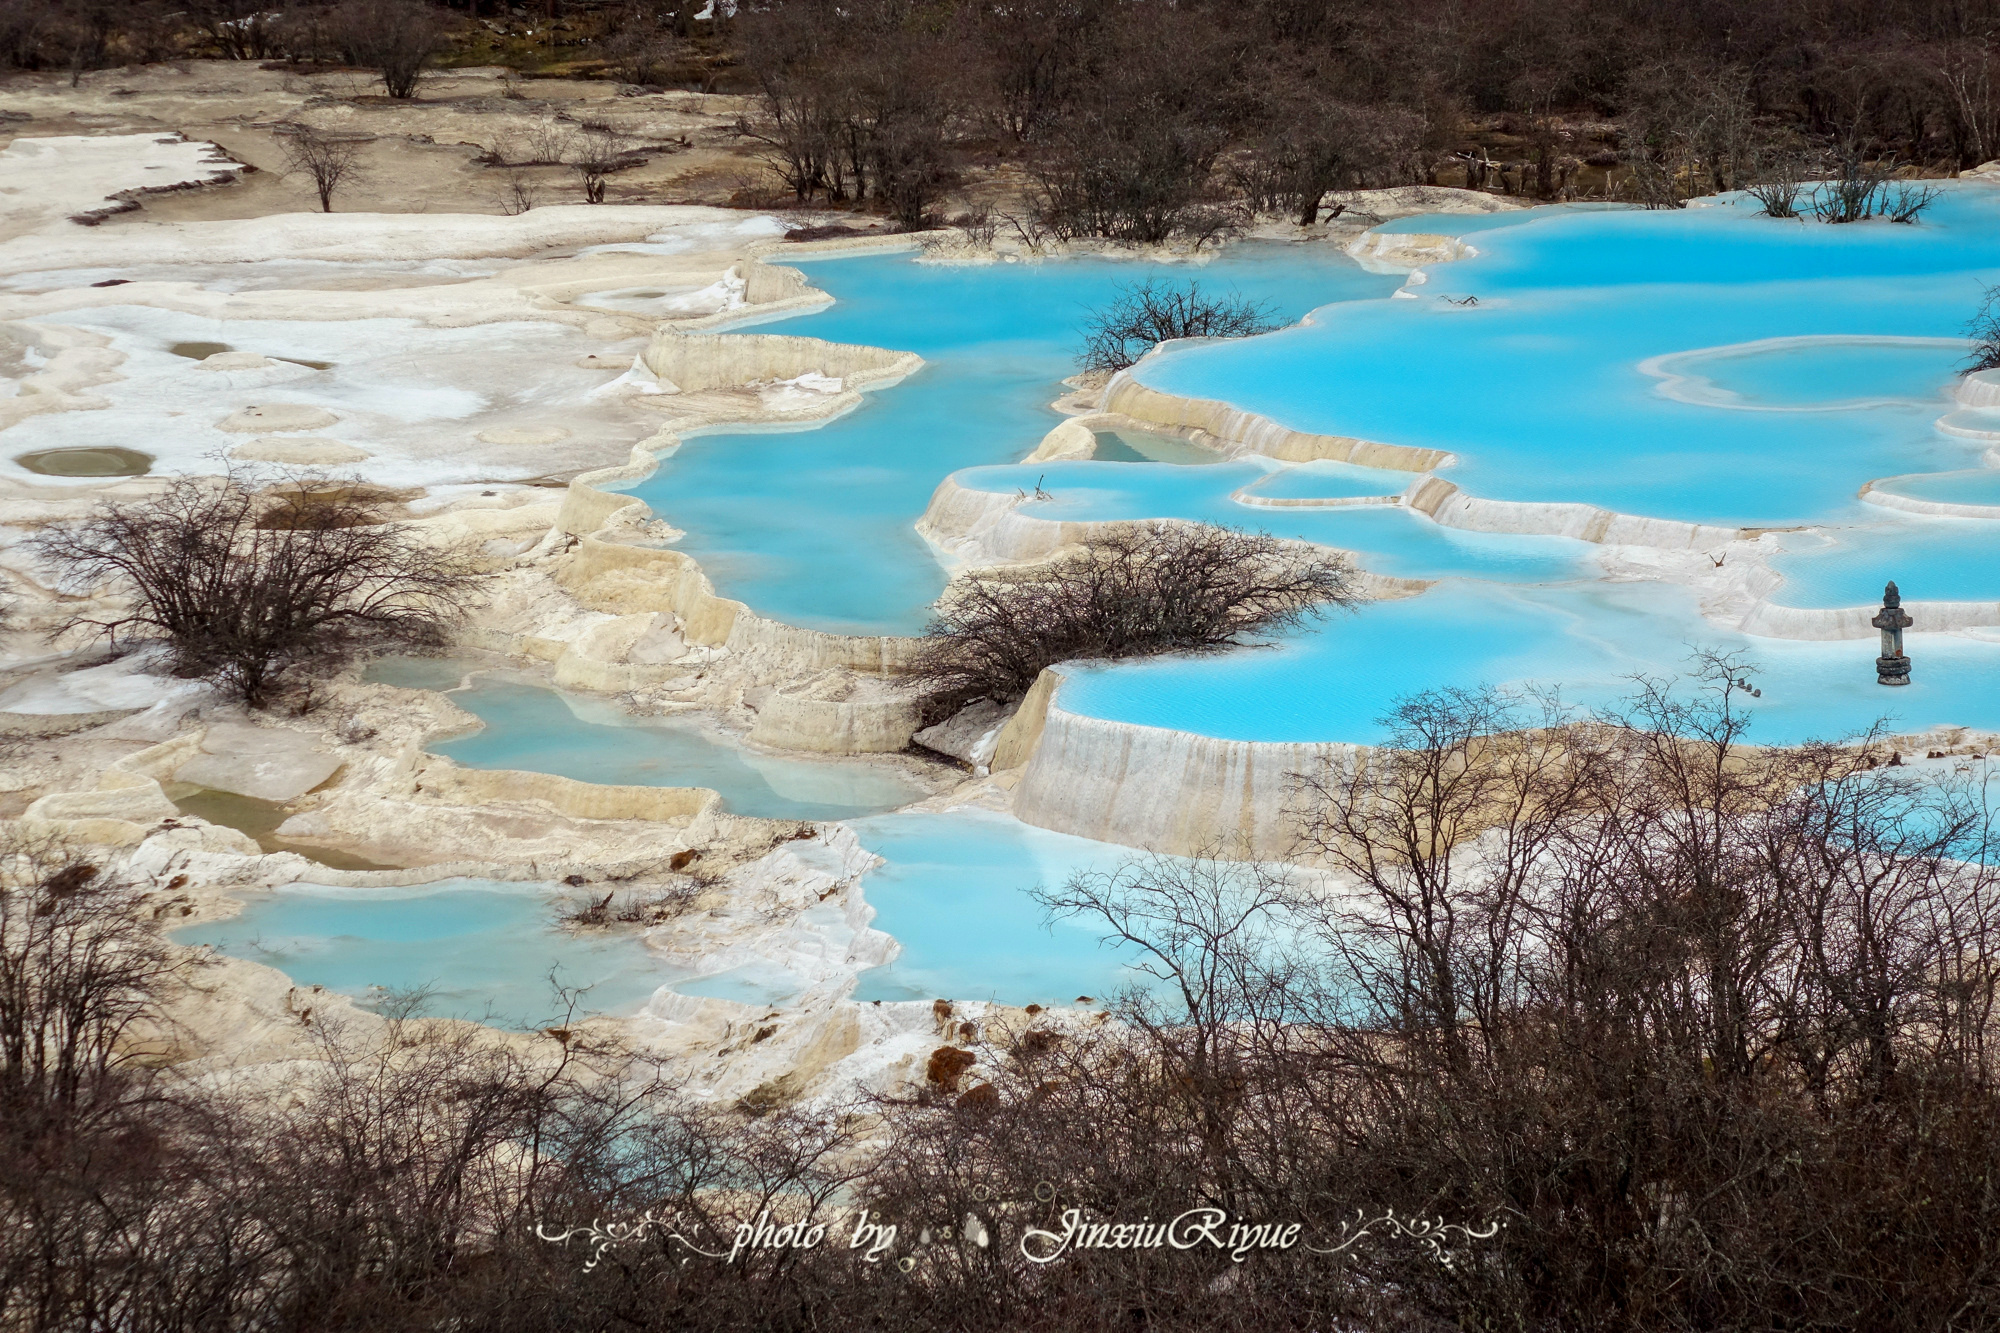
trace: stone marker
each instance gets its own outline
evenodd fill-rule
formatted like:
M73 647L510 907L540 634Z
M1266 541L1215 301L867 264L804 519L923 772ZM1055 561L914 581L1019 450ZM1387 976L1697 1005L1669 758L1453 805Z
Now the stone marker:
M1903 631L1913 624L1912 618L1901 609L1900 594L1896 584L1891 580L1885 588L1883 608L1869 623L1881 631L1881 654L1877 657L1878 684L1890 686L1907 686L1910 682L1911 663L1903 650Z

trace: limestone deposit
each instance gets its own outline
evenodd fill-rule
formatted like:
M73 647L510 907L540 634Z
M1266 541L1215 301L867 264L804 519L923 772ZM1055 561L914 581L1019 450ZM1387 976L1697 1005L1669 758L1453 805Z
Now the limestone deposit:
M725 595L681 542L670 498L656 512L624 492L692 438L725 427L810 429L924 369L911 352L742 328L830 300L783 257L926 245L926 263L1039 263L1059 248L954 236L785 243L783 218L694 204L546 205L508 216L456 209L306 212L267 171L243 175L265 146L238 126L218 142L151 134L21 138L0 154L0 183L61 174L65 188L0 216L0 435L0 570L14 611L0 640L0 810L20 829L69 839L129 875L170 920L224 917L280 885L405 886L467 876L550 885L563 912L598 903L611 921L575 927L640 934L661 965L662 988L637 1012L595 1022L707 1098L756 1102L908 1088L959 1022L1005 1030L1024 1016L997 1006L918 1002L855 1003L857 978L899 956L867 896L878 859L845 822L748 818L706 786L610 782L453 762L430 748L481 725L448 694L337 675L296 711L250 715L145 652L113 655L64 624L80 609L116 610L103 590L58 587L19 536L228 459L248 469L329 471L375 489L424 538L474 555L489 580L452 653L464 671L589 697L633 717L691 717L743 757L877 764L920 790L919 813L976 805L1037 827L1136 849L1286 857L1296 773L1368 760L1362 746L1233 740L1094 717L1064 704L1064 670L1050 669L1018 705L983 700L939 722L904 677L918 646L908 635L835 633L788 623ZM1866 612L1776 606L1769 533L1616 513L1596 505L1495 501L1450 480L1450 451L1306 430L1217 401L1164 394L1129 373L1071 382L1066 419L1020 453L1035 462L1092 459L1099 429L1155 430L1267 468L1331 460L1401 474L1395 494L1300 499L1237 491L1235 501L1267 510L1368 505L1462 532L1547 535L1589 542L1606 577L1690 586L1710 622L1799 639L1864 636ZM233 959L182 1004L200 1061L293 1059L311 1012L369 1023L365 1009ZM1041 517L1033 500L942 477L916 527L948 570L1032 564L1102 537L1109 523ZM1335 225L1283 233L1410 276L1477 253L1451 236L1355 233L1389 217L1503 207L1489 195L1408 188L1347 196ZM50 478L17 465L20 454L116 441L155 458L143 478ZM407 205L447 198L416 176L471 153L385 137L374 157L401 168L385 198ZM411 129L409 107L322 106L305 84L282 91L286 112L327 126ZM232 117L273 95L253 71L206 71L174 95ZM600 111L714 130L726 103L649 96ZM514 111L447 103L434 113L457 128L529 133ZM274 823L254 833L190 812L222 796L264 804ZM2000 609L1911 601L1932 627L2000 627ZM1959 430L1977 433L2000 388L1975 375L1958 390ZM1432 585L1361 565L1357 585L1379 600L1420 596ZM732 979L741 1000L676 990ZM487 76L456 71L430 86L456 88Z

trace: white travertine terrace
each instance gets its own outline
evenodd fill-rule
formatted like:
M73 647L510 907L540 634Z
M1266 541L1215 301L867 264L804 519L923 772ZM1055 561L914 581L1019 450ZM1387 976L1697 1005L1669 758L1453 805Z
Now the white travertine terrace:
M16 139L0 152L0 234L13 235L70 219L90 226L114 214L136 209L138 195L224 184L236 180L245 168L212 143L191 141L177 132L153 135L78 136ZM102 255L101 243L93 252Z
M1149 427L1161 427L1212 441L1229 457L1251 452L1291 463L1324 459L1371 467L1423 473L1454 461L1448 452L1296 430L1222 402L1178 397L1141 384L1128 369L1114 377L1104 391L1101 411L1124 416Z
M0 427L31 410L89 410L117 383L120 355L99 335L40 322L63 311L137 304L220 320L409 318L433 329L532 319L620 347L587 360L608 375L607 397L648 423L625 463L580 474L561 492L460 498L415 520L439 538L481 544L514 599L465 636L465 644L543 663L557 686L615 694L661 688L703 663L734 675L755 715L752 742L814 753L901 751L921 720L895 679L917 646L909 637L835 635L781 623L717 593L697 561L663 542L643 503L602 487L644 476L690 432L725 425L825 421L922 364L907 353L778 335L692 331L825 303L796 270L760 261L778 231L772 220L700 208L555 207L511 217L293 215L238 222L119 225L120 264L210 266L285 257L363 265L535 254L671 235L646 254L603 250L422 286L272 291L210 290L192 282L144 280L102 290L0 291L0 319L29 320L40 363L0 409ZM662 955L703 976L739 965L781 965L806 985L774 1038L744 1041L766 1008L664 994L629 1029L673 1052L742 1048L729 1059L688 1062L691 1089L729 1098L776 1080L795 1091L839 1078L886 1089L937 1041L930 1005L842 1004L856 973L896 948L871 922L859 879L873 860L842 825L764 850L770 823L727 815L709 789L599 785L538 773L468 769L422 751L428 739L471 724L442 696L346 683L341 696L393 739L366 746L321 737L311 721L264 728L270 753L321 755L287 774L293 785L336 757L342 773L282 835L358 847L386 826L425 846L431 864L397 872L331 871L285 854L263 856L243 833L193 821L162 832L174 811L161 784L219 757L229 723L177 732L107 765L89 786L43 794L27 810L43 826L132 851L135 865L188 867L224 886L263 886L307 877L331 884L408 884L464 874L533 880L641 866L681 847L742 853L727 900L678 920L650 940ZM930 737L998 778L938 800L1006 802L1016 817L1044 828L1160 851L1279 857L1289 852L1291 776L1322 762L1366 763L1365 746L1232 741L1081 716L1061 707L1059 671L1047 671L1012 717L990 708ZM1497 501L1468 495L1435 472L1454 461L1446 452L1298 431L1226 404L1163 395L1125 374L1109 385L1096 414L1058 424L1030 457L1085 458L1096 449L1092 425L1134 425L1193 437L1229 456L1338 460L1411 474L1404 494L1337 503L1398 503L1447 527L1572 536L1604 545L1603 560L1702 588L1705 613L1756 632L1806 638L1866 636L1866 610L1803 611L1769 605L1758 552L1737 529L1645 519L1588 506ZM1099 536L1106 524L1050 522L1023 511L1019 497L971 490L945 477L918 526L961 564L1031 563ZM237 456L287 461L375 461L331 425L245 420ZM0 241L0 277L100 265L106 237L65 225ZM66 702L79 711L0 717L0 732L117 722L135 736L182 714L107 691ZM1350 251L1384 267L1438 264L1472 252L1451 237L1367 236ZM719 309L664 323L603 299L644 285L710 292ZM561 454L568 426L507 422L479 432L482 443ZM285 371L253 351L188 366L190 383ZM2000 625L2000 605L1912 603L1927 625ZM230 963L230 985L266 1005L275 973ZM1960 394L1968 412L2000 407L2000 377L1971 377ZM1411 596L1427 584L1360 573L1373 596ZM785 250L789 254L857 248L840 241ZM1721 570L1703 554L1722 546L1733 559ZM1243 495L1244 503L1334 504Z

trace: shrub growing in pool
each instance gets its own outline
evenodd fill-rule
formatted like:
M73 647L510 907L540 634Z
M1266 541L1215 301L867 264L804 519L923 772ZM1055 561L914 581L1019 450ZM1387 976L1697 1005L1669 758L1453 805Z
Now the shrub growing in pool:
M935 709L952 709L982 697L1005 701L1022 697L1044 668L1065 660L1122 658L1239 646L1299 625L1327 605L1347 605L1355 599L1351 568L1344 558L1307 545L1220 527L1162 523L1133 526L1025 573L1017 570L972 574L948 590L925 634L927 641L914 666L915 679L931 691Z
M1205 294L1198 283L1170 284L1151 280L1122 288L1111 305L1092 311L1085 325L1085 342L1078 361L1086 371L1117 371L1128 367L1160 343L1185 338L1243 337L1271 331L1280 326L1269 305L1236 295L1218 296Z

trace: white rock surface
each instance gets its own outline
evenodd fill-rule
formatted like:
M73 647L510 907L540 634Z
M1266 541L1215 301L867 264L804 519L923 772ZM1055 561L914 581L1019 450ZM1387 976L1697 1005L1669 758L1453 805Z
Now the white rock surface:
M230 450L232 458L285 464L335 466L364 461L372 456L369 452L341 442L317 437L301 437L263 436Z
M178 133L18 138L0 152L0 231L11 234L63 226L73 216L118 211L123 195L232 181L244 166L227 158L211 143L189 141Z
M226 723L211 726L201 740L202 753L178 767L173 774L175 780L226 792L276 802L289 801L320 785L340 767L340 758L321 752L308 738L298 733L244 724Z
M216 423L220 430L241 433L257 433L271 431L303 431L320 429L334 424L339 418L332 412L308 405L287 403L245 406Z

